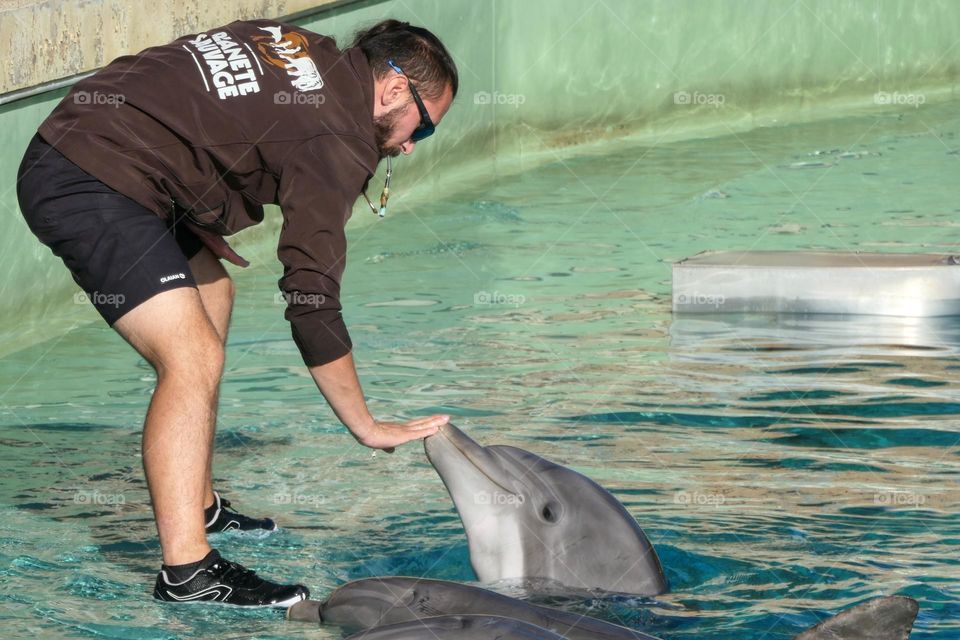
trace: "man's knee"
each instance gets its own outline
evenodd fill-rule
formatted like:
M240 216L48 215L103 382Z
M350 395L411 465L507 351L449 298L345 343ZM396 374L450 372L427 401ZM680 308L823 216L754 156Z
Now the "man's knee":
M224 346L218 335L213 331L211 326L209 331L183 339L179 336L162 357L151 363L157 372L159 380L174 380L195 386L200 390L211 391L217 388L223 373L225 358Z

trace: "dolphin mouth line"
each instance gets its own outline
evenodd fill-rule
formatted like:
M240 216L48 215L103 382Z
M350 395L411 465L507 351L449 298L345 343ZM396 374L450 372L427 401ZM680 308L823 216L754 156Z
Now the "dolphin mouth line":
M479 473L485 477L494 485L498 487L508 494L513 495L517 495L514 491L506 487L488 474L477 461L473 455L459 446L457 442L451 438L441 428L440 434L458 451L462 454ZM474 443L480 446L479 443Z

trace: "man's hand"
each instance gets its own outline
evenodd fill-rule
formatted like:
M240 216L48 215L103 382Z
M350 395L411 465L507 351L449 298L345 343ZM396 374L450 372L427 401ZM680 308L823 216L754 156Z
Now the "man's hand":
M435 415L427 417L420 418L404 423L374 421L359 434L354 434L358 441L365 446L375 449L381 449L391 454L395 447L410 441L424 438L437 432L441 426L449 422L449 415Z

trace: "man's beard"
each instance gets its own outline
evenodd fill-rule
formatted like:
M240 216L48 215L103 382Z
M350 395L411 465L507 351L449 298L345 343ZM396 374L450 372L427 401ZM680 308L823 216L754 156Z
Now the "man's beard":
M387 140L393 135L395 126L402 116L402 111L406 105L402 105L374 118L375 139L381 158L389 156L394 157L398 156L402 152L399 145L387 146Z

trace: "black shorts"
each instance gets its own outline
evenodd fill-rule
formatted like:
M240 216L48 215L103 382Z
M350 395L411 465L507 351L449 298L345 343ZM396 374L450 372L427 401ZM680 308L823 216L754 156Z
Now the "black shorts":
M205 245L185 226L165 222L160 216L112 189L74 164L36 134L29 144L18 172L17 190L20 209L31 231L64 262L89 300L111 326L127 312L158 293L180 287L197 287L188 263Z

